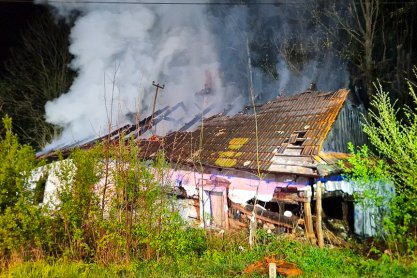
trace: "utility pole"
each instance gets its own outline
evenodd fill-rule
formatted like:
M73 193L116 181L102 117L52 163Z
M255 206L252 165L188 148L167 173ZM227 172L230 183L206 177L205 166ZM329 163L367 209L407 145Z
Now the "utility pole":
M157 97L159 90L159 89L163 90L165 87L165 85L161 85L158 83L156 84L154 80L152 83L152 85L156 87L155 96L153 104L153 108L151 117L150 126L151 127L152 127L154 120L154 116L156 103ZM155 134L156 132L156 127L155 129Z

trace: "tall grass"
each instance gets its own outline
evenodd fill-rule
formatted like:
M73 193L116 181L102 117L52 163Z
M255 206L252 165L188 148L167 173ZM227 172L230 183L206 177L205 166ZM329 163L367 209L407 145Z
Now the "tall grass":
M297 264L303 271L302 277L417 277L417 263L404 264L383 255L379 260L369 259L350 250L344 249L332 249L328 248L320 249L309 244L298 242L285 236L273 237L266 244L257 244L250 249L247 240L247 232L234 234L210 234L207 238L207 248L202 254L178 257L163 256L159 259L145 260L136 259L124 264L110 264L105 266L97 263L88 263L77 261L69 261L52 259L18 264L1 273L0 277L266 277L261 273L245 274L243 271L246 266L266 256L274 255L278 258Z

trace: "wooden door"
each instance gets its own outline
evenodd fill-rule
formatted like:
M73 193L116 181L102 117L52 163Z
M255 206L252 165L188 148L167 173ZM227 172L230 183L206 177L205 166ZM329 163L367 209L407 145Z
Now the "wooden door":
M213 191L211 192L210 193L210 199L212 218L212 223L219 227L224 227L225 225L224 201L224 199L223 192L217 192Z

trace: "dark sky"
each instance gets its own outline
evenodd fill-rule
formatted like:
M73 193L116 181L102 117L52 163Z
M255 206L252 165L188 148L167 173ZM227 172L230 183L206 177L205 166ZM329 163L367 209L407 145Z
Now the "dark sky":
M4 68L4 63L10 55L10 49L18 47L21 41L21 33L30 22L37 16L45 12L45 8L41 6L28 3L5 3L0 1L0 76L3 72Z

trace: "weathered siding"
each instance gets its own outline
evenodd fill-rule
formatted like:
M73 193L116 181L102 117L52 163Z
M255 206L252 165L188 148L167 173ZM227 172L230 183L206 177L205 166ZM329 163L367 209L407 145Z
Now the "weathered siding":
M347 147L348 142L352 142L356 146L362 145L367 142L366 135L363 133L361 125L362 119L362 113L365 113L365 109L361 106L358 107L351 104L347 99L339 114L331 129L323 143L322 147L322 151L327 152L348 152Z

